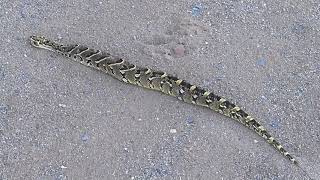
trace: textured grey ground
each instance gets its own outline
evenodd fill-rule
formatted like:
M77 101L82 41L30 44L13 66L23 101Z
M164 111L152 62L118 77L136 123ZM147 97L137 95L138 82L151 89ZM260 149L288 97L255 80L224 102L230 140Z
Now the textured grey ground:
M64 43L79 43L98 49L109 51L137 64L163 70L214 91L234 101L259 120L297 159L308 174L315 179L320 179L320 117L319 113L320 85L320 1L260 1L256 3L245 1L142 1L138 0L126 1L69 1L1 0L0 6L1 35L0 56L0 179L209 179L308 179L306 173L292 164L253 132L234 121L203 108L187 104L159 93L124 84L104 74L75 63L50 52L33 48L29 44L28 37L33 34L40 34Z

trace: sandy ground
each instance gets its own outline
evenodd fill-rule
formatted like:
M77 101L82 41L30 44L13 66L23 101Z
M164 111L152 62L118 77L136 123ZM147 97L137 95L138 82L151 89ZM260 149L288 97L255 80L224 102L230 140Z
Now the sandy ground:
M319 1L288 1L284 4L277 1L261 1L257 3L238 1L144 1L139 0L123 1L114 0L106 1L69 1L1 0L0 4L1 38L0 53L0 179L34 179L38 180L87 179L278 179L308 179L308 175L315 179L320 179L320 103L320 6ZM207 109L187 104L162 94L122 83L104 74L76 63L51 52L34 48L29 45L28 36L38 33L65 44L78 43L113 53L139 65L167 71L191 82L209 89L237 103L261 122L300 163L302 170L292 164L252 131L232 120Z

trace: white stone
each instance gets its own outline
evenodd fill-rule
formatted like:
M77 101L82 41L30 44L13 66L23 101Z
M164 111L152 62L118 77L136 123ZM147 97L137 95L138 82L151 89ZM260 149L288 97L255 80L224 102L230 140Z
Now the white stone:
M66 108L64 107L68 107L64 104L59 104L59 107Z
M177 130L175 129L170 129L170 133L174 133L172 134L177 133Z

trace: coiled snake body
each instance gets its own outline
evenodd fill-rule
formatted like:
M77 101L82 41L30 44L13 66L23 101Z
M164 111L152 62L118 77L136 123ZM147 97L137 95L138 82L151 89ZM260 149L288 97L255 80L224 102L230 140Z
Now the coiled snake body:
M146 68L139 67L112 55L108 53L105 53L99 50L95 50L81 45L62 45L47 39L41 36L31 36L30 39L32 45L38 48L42 48L57 52L78 62L85 65L107 73L123 82L158 91L175 97L185 102L190 103L209 108L233 119L252 129L274 147L282 154L295 164L298 162L284 149L282 145L271 136L262 125L236 105L221 97L200 87L191 84L185 81L161 71L157 71Z

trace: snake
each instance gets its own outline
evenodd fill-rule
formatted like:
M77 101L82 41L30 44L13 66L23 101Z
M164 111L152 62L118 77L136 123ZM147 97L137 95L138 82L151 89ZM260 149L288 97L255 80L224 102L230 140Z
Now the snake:
M60 54L81 64L88 66L97 70L102 71L123 82L149 89L161 92L167 95L175 97L184 102L208 108L223 115L233 119L254 131L285 157L298 166L298 161L272 136L270 134L264 126L238 106L223 97L216 94L201 87L191 84L185 80L179 78L162 71L154 70L149 68L137 66L119 57L103 51L94 49L78 44L64 45L41 36L34 36L30 36L30 44L35 47L49 50Z

